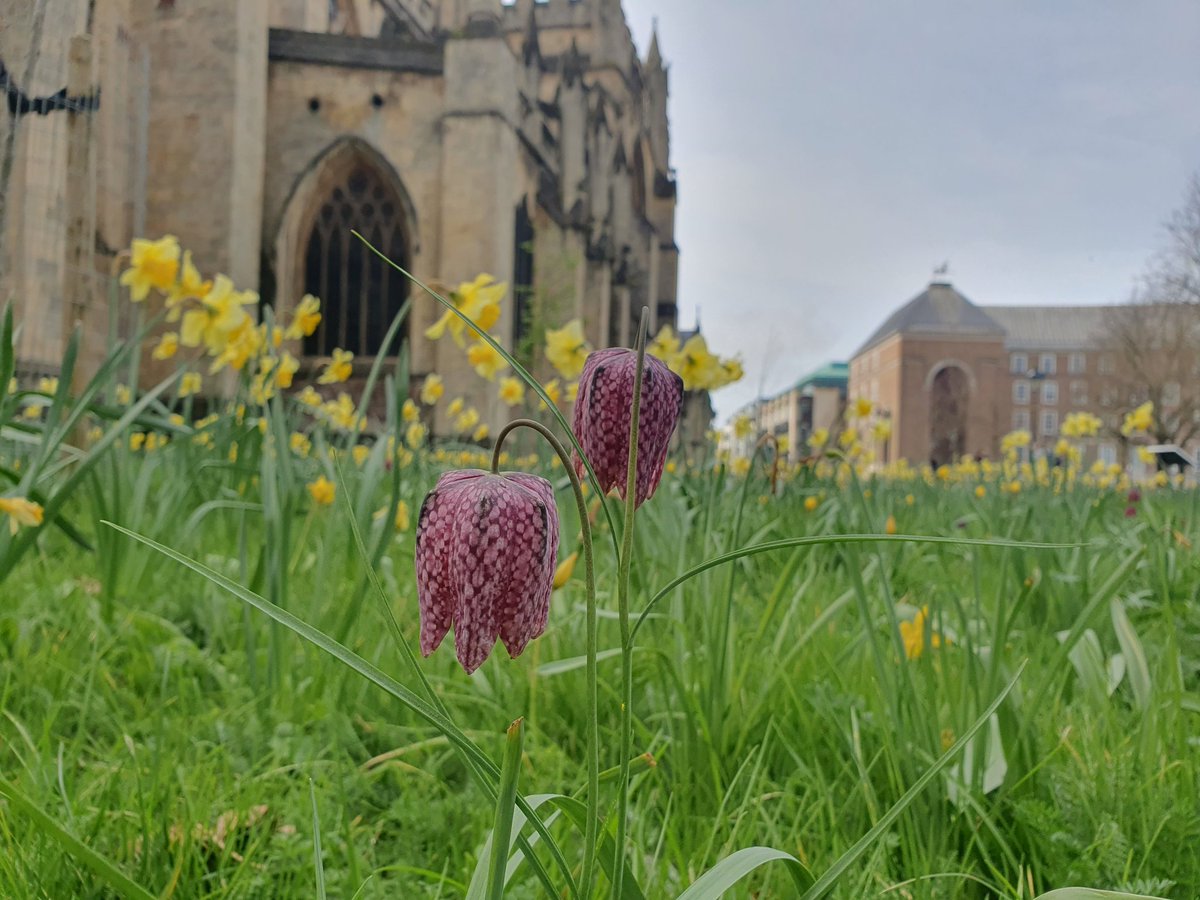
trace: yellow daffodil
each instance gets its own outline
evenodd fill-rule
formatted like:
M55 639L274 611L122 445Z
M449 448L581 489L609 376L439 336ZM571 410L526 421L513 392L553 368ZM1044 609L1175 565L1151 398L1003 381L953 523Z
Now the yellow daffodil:
M583 325L581 319L573 319L560 329L548 329L545 333L546 346L545 351L546 358L564 379L574 379L580 375L590 350L583 331Z
M579 387L578 382L572 382L567 385L566 396L567 401L573 404L576 402Z
M892 433L892 426L890 420L886 419L882 419L874 424L872 428L872 435L876 441L883 442L887 441L890 437Z
M166 360L171 358L177 353L179 345L179 335L175 332L166 332L161 336L152 353L152 357L157 360Z
M669 324L663 324L656 336L646 345L646 352L669 364L679 351L680 347L680 340Z
M427 435L427 428L419 422L414 422L407 427L405 434L405 443L412 449L418 449L424 441Z
M525 395L525 388L523 382L517 377L509 376L500 380L499 397L507 406L511 407L516 406L523 402Z
M201 306L185 313L181 322L180 341L184 346L193 347L204 345L212 355L218 354L224 350L231 334L246 324L254 326L244 307L258 303L258 295L253 292L236 290L232 281L224 275L218 275L209 290L201 299Z
M408 505L404 500L399 500L394 519L394 527L399 532L407 532L411 526L411 520L410 511Z
M303 458L307 458L311 450L311 441L305 434L298 432L294 432L290 435L289 444L291 451Z
M562 397L562 389L559 379L552 379L543 386L543 389L553 405L558 405Z
M135 432L130 435L130 451L137 452L144 448L147 435L143 432Z
M479 413L473 408L468 408L457 416L454 424L455 430L461 433L467 433L472 431L479 422Z
M825 428L816 428L809 437L809 445L812 450L818 451L828 443L829 437L829 431Z
M906 657L910 660L919 659L925 650L925 627L928 616L928 606L921 608L911 621L900 621L899 626ZM942 645L942 636L931 629L929 645L936 649Z
M37 503L21 497L0 497L0 513L8 514L10 533L15 535L20 527L36 527L42 525L44 513L42 506Z
M488 332L500 318L500 302L507 290L507 283L496 283L491 275L481 274L473 281L460 284L452 297L457 311L470 320L483 332ZM464 346L463 334L467 327L463 319L448 309L435 324L425 331L426 337L438 341L448 329L458 346Z
M275 377L276 385L282 389L287 389L292 386L294 375L299 367L299 363L297 359L285 351L280 356L278 365L275 369Z
M1154 424L1154 406L1153 402L1148 401L1127 414L1121 428L1121 434L1127 437L1137 433L1144 433L1150 430Z
M490 381L494 381L498 373L508 368L509 364L499 352L490 344L480 339L468 348L467 355L468 361L480 376Z
M894 515L888 515L885 524L885 534L890 535L895 535L897 532L897 523Z
M489 427L485 422L477 426L472 434L472 441L481 442L486 440L490 433Z
M131 249L131 266L120 275L120 284L129 287L131 300L136 303L145 300L151 288L166 292L174 286L179 268L180 247L176 238L170 234L156 241L134 239Z
M987 491L985 486L981 484L975 488L975 496L979 499L983 499L986 495Z
M451 417L455 417L461 413L465 407L465 402L463 397L455 397L449 404L447 408L447 415Z
M208 293L212 286L212 281L202 279L192 260L192 255L189 250L183 253L183 263L178 282L173 285L166 298L165 305L168 311L167 320L173 322L179 319L181 312L180 308L188 299L201 299Z
M369 456L371 451L369 446L358 444L353 447L351 453L354 463L357 467L361 467L366 461Z
M336 492L335 485L323 475L316 480L307 484L307 489L314 503L321 505L331 505L334 501Z
M420 392L420 399L423 404L430 406L434 406L443 395L444 391L444 385L442 377L434 372L425 377Z
M334 349L332 359L317 380L319 384L332 384L346 382L352 375L352 363L354 356L352 352L340 349Z
M808 495L804 501L804 509L809 512L815 511L819 504L819 500L817 496L813 495Z
M320 393L315 390L311 385L308 385L296 396L300 403L307 407L314 408L318 408L323 404L324 400Z
M203 384L201 374L193 372L187 372L182 376L179 386L178 395L181 399L198 393L202 390Z
M306 293L294 311L292 321L284 332L284 337L290 340L298 340L313 334L321 321L320 302L317 297Z
M689 338L675 357L671 368L682 378L684 390L708 390L722 375L720 359L708 350L706 342L702 335L696 334Z
M753 422L749 416L745 415L740 415L734 419L732 427L735 438L742 440L748 438L753 434L754 428Z
M126 406L132 402L133 396L131 389L127 386L123 384L118 384L115 389L115 398L117 405Z
M402 420L406 423L411 423L419 421L420 417L420 411L418 406L410 399L406 399L402 406Z
M848 417L853 419L860 418L864 418L870 415L874 408L872 401L864 397L857 397L850 405L847 411Z

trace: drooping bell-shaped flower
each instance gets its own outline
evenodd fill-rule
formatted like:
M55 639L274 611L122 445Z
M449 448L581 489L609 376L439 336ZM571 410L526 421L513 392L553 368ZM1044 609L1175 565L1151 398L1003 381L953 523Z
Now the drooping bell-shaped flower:
M624 498L627 482L630 427L637 358L635 350L611 348L592 352L583 367L574 409L573 430L604 492L615 488ZM683 398L683 380L654 356L645 355L640 409L635 503L639 505L652 496L661 478L671 437L677 423ZM582 476L583 462L576 458L576 469Z
M524 473L491 474L477 469L445 472L422 504L416 538L416 572L421 625L420 643L423 656L430 656L453 625L457 659L469 675L487 659L499 637L512 658L519 656L529 641L545 631L559 542L559 524L552 486L545 479Z

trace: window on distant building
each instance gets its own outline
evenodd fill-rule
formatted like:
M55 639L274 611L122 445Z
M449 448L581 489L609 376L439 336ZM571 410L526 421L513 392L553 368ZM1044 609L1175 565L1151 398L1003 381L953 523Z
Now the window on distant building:
M1028 381L1022 380L1018 380L1013 383L1013 402L1016 404L1024 405L1029 403L1030 393L1030 386Z
M1181 399L1181 385L1177 382L1168 382L1163 385L1162 402L1165 407L1178 407Z
M1057 433L1058 423L1058 415L1056 411L1043 411L1041 414L1041 436L1052 436Z
M1068 370L1069 374L1083 374L1086 370L1086 354L1081 352L1075 352L1068 355Z
M1039 362L1038 371L1043 374L1056 374L1057 364L1057 356L1052 353L1042 353L1039 358Z
M1015 353L1010 356L1010 373L1014 374L1025 375L1028 371L1028 358L1026 354L1022 353Z
M1013 430L1028 430L1030 425L1030 414L1028 410L1018 410L1013 413Z
M1117 450L1115 445L1110 442L1105 442L1098 445L1097 459L1107 465L1115 464L1117 459Z
M1098 369L1101 374L1111 374L1114 370L1114 360L1112 355L1107 353L1100 355Z
M1071 394L1071 403L1076 406L1085 406L1088 402L1088 382L1081 380L1076 380L1071 382L1070 390Z
M1046 381L1042 383L1041 392L1041 399L1042 403L1052 405L1057 404L1058 400L1058 387L1056 381Z

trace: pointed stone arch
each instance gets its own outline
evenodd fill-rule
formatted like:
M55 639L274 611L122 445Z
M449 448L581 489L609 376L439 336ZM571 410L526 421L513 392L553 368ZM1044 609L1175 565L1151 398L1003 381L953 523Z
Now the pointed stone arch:
M277 315L281 315L308 292L322 299L322 324L300 349L304 356L314 360L329 356L335 347L350 350L363 358L377 355L385 332L412 289L407 278L379 258L351 232L355 230L396 263L409 270L419 249L417 216L410 197L394 167L371 145L355 136L339 139L320 152L297 178L287 198L276 242Z

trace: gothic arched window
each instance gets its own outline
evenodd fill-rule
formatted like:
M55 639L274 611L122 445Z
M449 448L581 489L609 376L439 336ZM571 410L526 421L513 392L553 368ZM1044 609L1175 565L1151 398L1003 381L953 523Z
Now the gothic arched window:
M403 224L402 204L395 189L379 176L374 167L359 161L343 169L345 176L338 179L316 211L304 255L304 290L322 300L322 320L316 332L304 341L304 353L309 356L329 356L336 347L364 356L377 355L386 331L408 295L408 280L374 253L351 232L357 231L391 260L408 269L409 252ZM399 345L392 343L391 352L396 353Z

